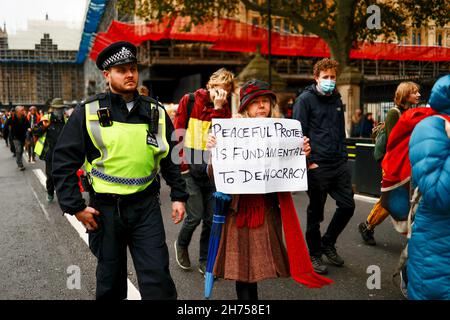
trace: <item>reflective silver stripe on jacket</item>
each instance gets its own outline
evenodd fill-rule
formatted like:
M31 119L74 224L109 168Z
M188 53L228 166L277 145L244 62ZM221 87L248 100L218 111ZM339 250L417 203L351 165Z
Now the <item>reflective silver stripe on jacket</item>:
M143 185L151 181L156 177L157 173L157 171L153 171L150 176L145 177L141 178L126 178L113 176L106 174L103 173L94 168L93 167L90 173L91 175L98 178L109 182L114 183L125 185Z
M91 133L95 141L94 141L96 148L100 149L102 156L95 164L96 168L92 166L91 175L106 181L116 183L127 185L143 185L153 180L156 176L158 174L159 168L155 168L148 177L136 178L127 178L112 176L104 173L104 163L103 159L107 159L108 153L107 148L106 148L101 135L101 127L98 120L97 111L99 108L99 101L95 99L92 103L86 104L86 112L89 112L88 124ZM163 131L162 121L165 121L165 110L158 106L159 112L158 134L155 137L157 141L160 152L163 153L168 149L162 137Z
M100 149L102 156L100 160L94 164L100 169L104 169L103 159L108 158L108 152L105 146L101 135L99 122L98 117L96 122L89 119L88 124L90 126L90 130L95 140L96 147ZM89 115L97 117L97 112L99 108L99 101L95 99L92 103L86 104L86 111L89 111Z

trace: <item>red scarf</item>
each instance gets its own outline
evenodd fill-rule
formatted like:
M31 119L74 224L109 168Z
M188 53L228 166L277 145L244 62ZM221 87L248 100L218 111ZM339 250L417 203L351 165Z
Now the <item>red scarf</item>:
M251 228L256 228L262 225L264 221L265 204L264 195L262 194L244 194L239 196L238 209L236 219L236 224L238 228L246 227Z
M291 276L294 280L310 288L320 288L325 285L333 283L333 281L314 272L307 247L305 242L291 194L288 192L279 192L277 195L281 213L282 223L285 237ZM246 194L239 196L239 207L236 219L236 224L239 228L243 227L254 228L261 226L264 222L265 202L263 194Z
M284 230L287 249L291 276L294 280L310 288L320 288L325 285L331 284L333 281L314 272L307 247L305 242L291 194L288 192L279 192L278 195L282 220L283 230Z

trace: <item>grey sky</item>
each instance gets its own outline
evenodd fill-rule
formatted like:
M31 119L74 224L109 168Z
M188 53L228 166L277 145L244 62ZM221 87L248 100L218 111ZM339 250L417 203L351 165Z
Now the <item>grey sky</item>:
M69 26L76 28L82 28L86 7L90 0L0 0L0 25L2 28L5 21L8 33L14 34L19 30L25 30L27 27L27 20L44 20L47 12L50 20L55 21L66 21Z

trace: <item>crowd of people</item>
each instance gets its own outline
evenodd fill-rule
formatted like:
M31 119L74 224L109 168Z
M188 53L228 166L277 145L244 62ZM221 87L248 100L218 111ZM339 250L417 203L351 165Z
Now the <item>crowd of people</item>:
M68 110L61 99L53 99L48 114L42 114L33 106L27 112L22 105L2 115L3 138L16 159L19 170L23 170L22 153L26 146L29 164L35 163L35 153L46 163L48 201L52 201L55 190L62 212L75 216L84 226L89 234L89 246L98 261L96 299L125 299L127 295L127 246L130 250L136 271L142 299L177 299L177 290L169 270L169 250L166 241L159 196L162 175L170 188L173 223L182 225L173 247L177 265L185 271L194 268L189 248L194 231L201 224L197 270L205 275L207 263L216 192L210 155L216 144L216 139L210 132L212 119L279 117L277 95L266 82L256 79L244 83L240 90L238 112L232 115L231 95L235 90L235 76L223 67L212 74L206 86L183 96L173 117L143 88L137 88L139 80L135 45L122 41L108 46L98 56L96 64L109 84L106 91L86 99L73 110ZM304 89L296 99L290 101L283 115L301 122L304 138L300 142L307 160L308 206L304 238L290 193L247 194L233 195L228 206L213 270L214 277L235 281L237 298L241 300L258 300L257 283L265 279L288 277L310 288L319 288L333 283L323 275L328 274L328 266L322 258L326 257L330 264L340 268L345 264L344 253L337 251L337 242L355 212L355 202L347 160L344 106L336 87L340 67L334 59L322 59L315 64L313 71L314 83ZM414 108L420 101L419 85L411 82L400 83L394 96L395 107L388 112L384 126L386 137L386 157L381 160L383 169L383 189L390 191L398 186L386 188L385 181L392 178L392 156L404 160L396 166L412 166L412 187L417 187L422 195L413 225L409 225L410 252L407 264L407 297L413 299L449 299L448 246L441 245L448 237L450 203L448 195L450 134L450 75L438 80L432 91L426 119L421 122L409 120L423 108ZM380 200L359 227L363 242L375 246L374 228L395 211ZM374 126L372 114L359 111L352 116L352 136L371 137ZM336 201L336 210L324 233L320 232L328 194ZM86 171L89 201L86 205L79 186L78 172L81 167ZM395 143L405 131L408 135L410 158L403 142L401 156Z
M60 98L54 98L50 104L47 113L35 106L30 106L27 111L24 106L19 105L0 115L1 127L1 133L7 147L9 147L13 157L15 158L19 171L24 171L26 168L23 162L24 150L29 165L36 164L36 155L46 163L46 173L47 177L46 184L47 194L48 192L47 201L52 202L54 198L54 188L52 174L52 160L53 150L62 128L68 119L73 109L72 105L67 104Z

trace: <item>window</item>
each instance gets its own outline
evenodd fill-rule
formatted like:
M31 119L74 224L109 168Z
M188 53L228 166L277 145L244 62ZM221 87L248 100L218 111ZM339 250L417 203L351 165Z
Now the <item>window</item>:
M438 46L442 46L442 34L440 33L438 34L437 35L437 41L436 41Z
M278 32L282 31L281 30L281 19L276 19L274 25L274 30Z
M290 31L290 25L288 20L286 18L284 21L284 32L289 33Z
M416 45L416 33L414 30L412 33L412 40L411 44L414 45Z
M421 34L419 31L417 34L417 44L420 45L421 45Z
M258 28L257 28L259 25L259 18L257 17L253 17L252 20L252 36L257 36L258 34Z

